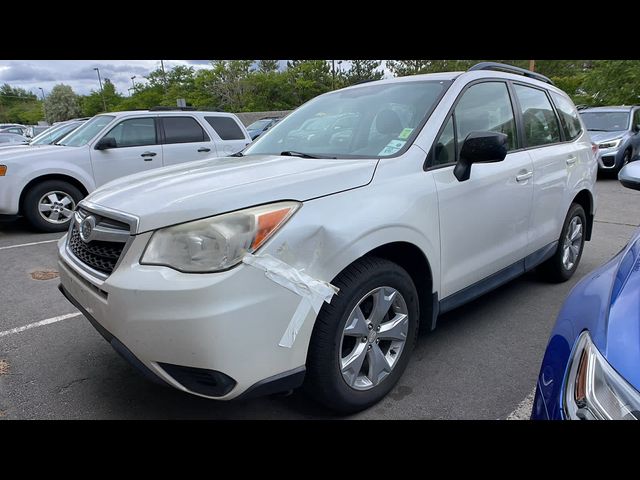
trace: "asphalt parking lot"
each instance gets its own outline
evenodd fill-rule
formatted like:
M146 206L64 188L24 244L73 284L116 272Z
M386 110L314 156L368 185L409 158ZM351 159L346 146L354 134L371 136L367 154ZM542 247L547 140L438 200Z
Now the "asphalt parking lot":
M301 393L228 403L209 401L150 383L119 357L93 328L57 291L55 240L62 234L38 234L30 232L24 220L0 221L0 419L286 419L331 418L330 414ZM564 298L578 280L619 251L640 223L640 193L623 188L616 180L604 178L597 182L598 208L592 241L587 244L578 270L570 282L557 285L544 283L530 273L463 307L443 316L436 331L421 335L407 370L394 391L379 404L352 417L367 419L488 419L529 418L532 392L548 336ZM39 322L34 328L20 328Z

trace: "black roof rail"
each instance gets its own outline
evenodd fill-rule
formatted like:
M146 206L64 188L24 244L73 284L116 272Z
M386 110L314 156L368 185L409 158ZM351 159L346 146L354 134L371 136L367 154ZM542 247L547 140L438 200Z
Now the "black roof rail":
M541 74L518 67L506 64L495 62L481 62L469 68L467 71L488 70L501 71L509 73L519 74L531 78L553 85L555 84L547 77Z
M157 106L150 108L149 111L195 111L198 110L194 107L181 107L161 106Z
M354 83L351 85L357 85L372 82L377 81L378 80L370 79L363 79L365 80L361 80Z

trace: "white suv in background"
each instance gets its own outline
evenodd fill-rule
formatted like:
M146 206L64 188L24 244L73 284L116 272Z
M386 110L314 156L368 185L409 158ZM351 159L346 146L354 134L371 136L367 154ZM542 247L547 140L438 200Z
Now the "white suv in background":
M97 115L55 145L0 152L0 214L23 214L35 229L49 232L66 230L78 202L97 187L117 178L166 166L207 158L224 156L238 152L251 142L250 134L236 116L229 113L169 109L163 110L127 111Z
M544 76L499 64L479 64L468 71L403 77L362 84L321 95L290 114L236 157L174 166L117 180L81 201L68 235L59 242L59 266L62 292L86 316L115 349L147 375L180 390L208 398L225 400L291 389L304 383L316 399L339 411L350 412L370 406L386 395L400 378L410 358L420 323L433 330L439 316L536 267L552 281L568 280L576 270L593 225L597 167L591 141L570 98ZM314 118L329 126L301 136L301 127Z

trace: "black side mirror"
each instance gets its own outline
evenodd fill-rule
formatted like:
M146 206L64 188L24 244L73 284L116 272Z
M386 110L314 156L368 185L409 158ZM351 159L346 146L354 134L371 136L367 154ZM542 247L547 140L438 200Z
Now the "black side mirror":
M117 148L117 143L114 137L104 137L98 141L95 146L96 151L97 150L102 150L114 148Z
M506 134L495 132L471 132L464 141L460 152L459 159L454 169L454 176L461 182L470 179L471 165L474 163L490 163L503 161L507 154L507 143L508 137Z
M624 187L636 190L640 190L640 162L632 162L634 163L629 163L622 168L618 174L618 178Z
M634 124L633 131L637 133L640 132L640 124L636 124L635 126Z

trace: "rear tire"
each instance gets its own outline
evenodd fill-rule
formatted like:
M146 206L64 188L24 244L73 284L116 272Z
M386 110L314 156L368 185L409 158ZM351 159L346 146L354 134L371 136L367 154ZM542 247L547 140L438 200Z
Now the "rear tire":
M332 283L340 289L329 304L324 304L315 323L309 347L305 388L308 394L329 408L342 413L353 413L364 409L380 401L396 384L406 368L417 337L419 313L418 295L414 284L408 273L398 265L388 260L375 257L365 257L355 262L340 273ZM349 363L348 359L357 358L361 361Z
M567 281L573 276L579 264L583 251L585 239L586 219L586 215L582 206L576 203L572 203L567 214L558 243L557 249L554 255L548 260L539 266L538 270L546 280L556 283Z
M32 227L41 232L59 232L67 230L77 204L84 196L78 188L67 182L60 180L47 180L32 187L25 195L22 206L22 212Z

